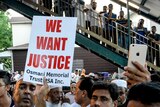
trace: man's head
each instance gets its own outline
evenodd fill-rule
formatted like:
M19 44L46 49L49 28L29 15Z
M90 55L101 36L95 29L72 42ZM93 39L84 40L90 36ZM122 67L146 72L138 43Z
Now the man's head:
M90 103L91 95L91 88L94 82L93 81L90 77L82 77L84 78L79 78L81 79L77 82L76 87L75 96L75 100L77 103L81 105L82 103L87 102L89 101Z
M127 99L127 107L160 107L160 83L158 82L147 82L149 83L144 83L138 84L132 87L129 91Z
M103 12L107 12L107 6L103 6Z
M92 7L95 11L97 7L97 2L93 2L92 5Z
M118 92L118 88L116 84L109 83L111 84L101 82L97 82L97 83L93 85L92 89L92 93L91 104L90 102L91 107L117 107Z
M112 11L113 9L113 5L111 4L108 5L109 11Z
M74 73L77 75L79 75L79 72L77 68Z
M112 81L111 82L111 83L115 83L118 87L118 91L119 95L118 100L118 105L120 105L124 104L126 100L127 88L127 82L124 80L120 79L116 79Z
M119 14L119 16L123 18L124 16L124 11L122 9Z
M97 81L101 79L101 74L99 73L94 73L94 81Z
M36 86L34 84L26 82L24 82L22 78L21 79L17 81L15 87L13 97L15 104L16 107L34 107L34 99L35 101L34 96L34 92L36 88Z
M138 25L140 26L138 27L143 27L144 21L144 19L140 19Z
M70 89L71 93L75 95L76 83L77 82L71 82Z
M62 87L51 87L51 88L47 95L47 100L52 103L54 104L58 104L62 99L63 98L63 94Z
M152 26L151 29L151 30L153 34L156 33L156 26Z
M10 82L11 75L6 71L0 70L0 98L5 95L7 95L7 93L10 89L10 85L11 81Z

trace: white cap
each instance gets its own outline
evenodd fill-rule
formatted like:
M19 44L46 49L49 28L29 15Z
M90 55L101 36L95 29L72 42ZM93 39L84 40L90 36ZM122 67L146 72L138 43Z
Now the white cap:
M77 75L75 73L71 73L71 77L73 78Z
M16 74L14 77L14 78L17 82L21 77L21 75L20 74Z
M63 87L57 86L51 86L50 84L49 88L52 89L57 88L61 88Z
M94 77L95 76L94 73L89 73L89 77L90 76Z
M116 79L112 81L111 82L111 83L115 83L118 87L122 87L127 88L127 82L124 80L120 79Z

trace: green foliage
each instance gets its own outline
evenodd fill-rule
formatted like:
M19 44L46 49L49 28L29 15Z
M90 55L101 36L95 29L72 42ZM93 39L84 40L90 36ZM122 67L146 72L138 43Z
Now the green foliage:
M2 52L6 50L7 50L7 48L12 46L12 31L11 26L9 22L9 18L5 15L5 12L1 11L0 12L0 52ZM9 70L11 69L11 59L9 58L0 58L0 63L4 63L5 68Z
M12 32L11 25L10 25L8 17L6 16L4 12L0 11L0 39L1 37L0 42L0 50L3 51L5 50L12 45Z

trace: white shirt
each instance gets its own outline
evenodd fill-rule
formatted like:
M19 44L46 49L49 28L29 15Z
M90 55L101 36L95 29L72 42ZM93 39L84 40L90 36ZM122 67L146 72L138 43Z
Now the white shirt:
M91 13L92 8L91 4L89 4L84 7L87 8L89 10L86 12L86 16L85 19L88 21L90 21Z
M75 101L74 96L75 95L70 92L69 92L64 95L70 99L70 104L74 103Z
M99 26L100 18L99 20L99 15L96 10L91 9L93 10L89 11L91 12L90 20L91 26Z
M58 104L54 104L46 101L46 107L72 107L69 103L65 103L61 104L61 103Z
M75 102L72 104L71 103L71 107L82 107L80 105Z
M80 107L82 106L75 102L70 106L73 107ZM89 105L86 107L90 107L90 103Z

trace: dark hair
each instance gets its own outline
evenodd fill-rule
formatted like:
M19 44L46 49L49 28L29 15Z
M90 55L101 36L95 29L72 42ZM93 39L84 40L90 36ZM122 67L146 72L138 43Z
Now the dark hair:
M112 6L113 8L113 4L109 4L108 7Z
M97 82L93 85L92 90L92 95L94 91L96 90L105 89L103 90L108 90L113 101L117 100L119 95L118 94L118 86L116 84L112 83L103 83L102 81L98 81L100 82Z
M145 105L149 105L160 103L160 83L158 82L147 82L149 83L144 83L138 84L132 87L131 88L128 93L127 102L127 103L131 100L139 101Z
M92 96L91 89L94 83L93 79L89 77L82 77L81 79L80 77L80 82L81 80L79 87L80 90L86 90L87 92L88 98L92 99L91 98Z
M2 70L0 70L0 77L3 81L5 84L5 85L9 85L11 82L10 78L11 80L11 74L6 71Z
M156 28L156 26L152 26L151 28Z
M70 84L76 83L75 84L77 83L75 81L71 81L71 83Z
M160 72L156 71L154 71L156 72L152 74L151 77L152 82L160 82Z

